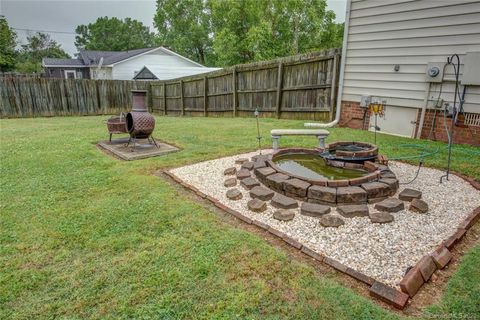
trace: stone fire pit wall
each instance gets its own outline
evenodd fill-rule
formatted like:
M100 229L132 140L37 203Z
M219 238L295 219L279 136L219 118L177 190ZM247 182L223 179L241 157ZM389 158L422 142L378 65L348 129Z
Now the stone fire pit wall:
M376 157L378 154L378 147L372 144L360 142L356 142L336 141L338 142L333 142L329 144L326 148L331 152L335 151L337 157L356 157L360 158L369 157ZM360 151L354 151L340 150L336 147L345 145L355 145L360 147L364 147L367 149Z
M399 186L398 181L395 175L387 166L368 161L366 161L362 164L356 163L336 161L335 166L356 169L364 169L370 173L362 177L346 180L324 180L308 179L304 177L294 175L279 168L272 160L275 156L287 153L298 153L319 154L318 149L298 149L290 148L288 149L282 149L269 156L256 159L254 172L259 181L270 189L287 196L303 201L334 206L342 204L353 204L374 203L385 199L395 194Z

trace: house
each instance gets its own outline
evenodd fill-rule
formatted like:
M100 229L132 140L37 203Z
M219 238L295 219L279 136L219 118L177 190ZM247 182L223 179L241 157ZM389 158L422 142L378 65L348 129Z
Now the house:
M219 70L222 68L211 68L191 66L192 67L174 67L162 65L146 65L134 76L134 80L165 80L199 74Z
M368 0L348 0L347 5L344 39L339 79L337 106L340 125L355 128L372 128L373 118L361 102L371 100L385 101L386 105L385 116L378 118L378 126L382 132L411 137L436 139L445 141L448 139L445 124L449 127L452 121L451 112L454 100L455 84L454 67L446 64L447 58L454 54L458 54L460 61L460 93L457 97L457 108L459 97L464 97L463 109L455 125L454 142L480 145L480 0L439 1L427 0L406 0L390 1Z
M113 51L101 51L81 50L76 59L67 59L43 58L43 65L46 77L60 78L87 79L102 79L125 80L131 80L143 69L145 65L151 65L157 68L163 69L162 73L155 75L159 79L170 79L178 77L178 70L185 70L190 69L190 74L194 74L212 71L204 66L163 47L147 48L119 52Z

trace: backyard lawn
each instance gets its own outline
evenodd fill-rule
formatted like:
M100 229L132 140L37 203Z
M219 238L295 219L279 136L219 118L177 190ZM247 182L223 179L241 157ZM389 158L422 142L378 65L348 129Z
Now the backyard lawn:
M191 197L179 191L171 182L153 175L159 170L254 150L257 142L254 119L186 118L157 117L155 138L180 146L183 151L159 157L130 162L121 161L106 155L94 146L99 140L107 138L105 117L71 117L1 120L0 210L0 319L62 318L155 318L176 319L180 318L317 319L377 319L402 318L401 313L389 311L373 301L342 285L334 271L320 274L309 265L291 258L286 252L271 245L258 236L224 222ZM459 269L450 279L445 294L438 304L427 307L423 315L428 318L480 314L480 248L479 244L464 256ZM379 135L377 139L381 152L391 158L410 157L423 150L439 152L425 160L427 166L442 167L446 165L446 144ZM455 145L451 169L480 180L480 148ZM270 147L269 131L274 128L302 128L303 121L260 119L264 147ZM373 133L335 128L327 140L361 140L373 142ZM282 138L281 145L314 147L316 138Z

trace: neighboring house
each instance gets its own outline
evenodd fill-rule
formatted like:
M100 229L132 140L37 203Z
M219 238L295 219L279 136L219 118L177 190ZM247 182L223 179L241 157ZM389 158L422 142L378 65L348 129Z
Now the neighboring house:
M452 54L458 54L461 60L460 76L461 94L466 84L465 102L463 107L465 119L460 122L462 126L455 126L454 142L480 145L480 0L459 0L453 1L413 0L384 1L374 0L348 0L347 7L337 109L341 107L340 125L358 128L371 128L372 121L360 104L362 96L370 96L387 102L385 118L377 119L382 132L412 137L433 138L446 141L447 137L444 122L445 103L453 104L455 84L453 67L449 64L442 75L443 65ZM427 76L427 70L437 65L441 74L432 78ZM447 126L451 123L447 116ZM468 60L468 64L464 69L464 64Z
M191 60L163 47L147 48L120 52L108 51L97 51L81 50L78 55L78 59L65 59L43 58L43 65L46 77L65 78L105 79L124 80L132 80L142 69L146 65L153 65L170 70L183 69L194 69L200 73L211 71L211 70ZM166 75L162 75L162 79L170 79L176 76L176 72L170 72L171 78Z
M160 65L146 65L140 70L134 78L136 80L165 80L183 77L193 75L205 73L218 70L222 68L217 68L195 67L196 66L188 67L175 67Z
M70 59L48 58L44 58L42 62L44 69L45 73L45 77L52 78L62 78L83 79L81 78L90 79L90 68L86 67L82 59Z

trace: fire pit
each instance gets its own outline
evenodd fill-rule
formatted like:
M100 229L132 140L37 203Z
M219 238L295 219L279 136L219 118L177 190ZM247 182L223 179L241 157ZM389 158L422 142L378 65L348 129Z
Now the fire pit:
M113 116L107 120L107 128L109 132L109 141L110 143L112 139L112 135L115 134L127 133L126 123L125 116L122 111L121 116Z
M152 135L155 127L155 119L152 114L148 112L146 104L146 98L147 90L132 90L133 98L133 105L132 109L126 116L126 129L130 136L127 146L133 141L133 146L132 151L135 151L136 139L148 139L149 143L153 143L158 149L158 145Z
M350 142L340 141L338 142L330 143L321 154L322 157L327 160L334 160L340 162L362 163L365 161L373 161L377 158L378 154L378 147L375 145L363 142Z

